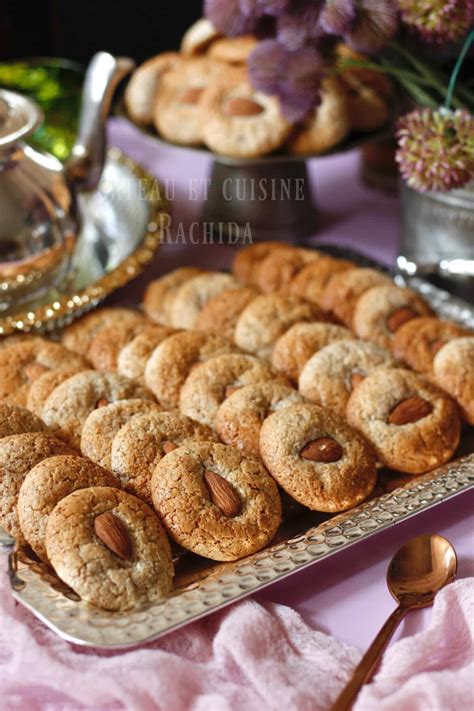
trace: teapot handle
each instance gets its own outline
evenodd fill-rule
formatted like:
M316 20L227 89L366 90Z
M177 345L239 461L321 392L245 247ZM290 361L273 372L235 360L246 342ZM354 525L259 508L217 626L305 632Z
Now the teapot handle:
M115 89L124 76L130 72L135 65L132 59L121 57L117 58L106 52L98 52L92 59L87 69L82 94L82 102L78 135L71 156L65 166L68 179L80 190L93 190L97 188L104 164L106 151L106 121Z

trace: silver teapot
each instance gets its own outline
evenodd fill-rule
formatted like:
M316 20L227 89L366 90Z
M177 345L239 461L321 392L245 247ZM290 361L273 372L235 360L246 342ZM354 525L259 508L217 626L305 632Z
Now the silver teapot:
M13 302L22 301L56 285L66 276L80 229L80 211L78 207L78 192L94 190L99 182L106 154L105 123L114 91L119 82L135 65L129 58L116 58L104 51L94 56L87 70L82 95L82 104L78 135L69 160L65 165L51 155L39 152L26 144L25 140L43 121L42 111L33 101L20 94L0 89L0 308L7 308Z

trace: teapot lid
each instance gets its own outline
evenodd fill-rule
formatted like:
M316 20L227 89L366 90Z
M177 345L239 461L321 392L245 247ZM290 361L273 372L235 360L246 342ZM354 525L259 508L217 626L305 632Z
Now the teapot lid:
M18 93L0 89L0 150L12 146L17 142L24 139L28 135L40 124L43 119L43 115L41 109L30 99Z

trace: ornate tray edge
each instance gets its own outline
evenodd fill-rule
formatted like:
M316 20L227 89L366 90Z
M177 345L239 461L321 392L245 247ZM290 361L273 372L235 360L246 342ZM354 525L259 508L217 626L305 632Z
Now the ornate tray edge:
M76 294L62 296L55 302L9 316L0 318L0 337L18 332L49 331L64 326L96 306L117 289L125 285L139 274L156 253L162 241L162 218L168 206L168 202L157 193L152 187L156 182L152 175L133 160L116 148L109 148L108 157L114 159L129 169L132 174L146 186L144 194L151 206L151 215L147 226L147 230L139 247L112 271Z

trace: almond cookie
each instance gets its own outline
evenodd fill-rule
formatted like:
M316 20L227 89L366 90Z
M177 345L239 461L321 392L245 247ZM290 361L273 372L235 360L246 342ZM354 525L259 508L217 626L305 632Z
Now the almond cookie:
M150 412L161 412L162 408L158 404L148 400L138 399L129 399L111 403L92 411L87 418L84 423L81 435L81 452L92 461L110 470L112 465L111 458L112 441L121 428L131 419L139 414L146 414Z
M207 49L212 42L220 36L220 34L209 19L205 18L200 18L188 28L181 39L180 48L180 52L184 55L192 56L200 53Z
M283 373L292 383L297 383L303 368L312 355L334 341L353 339L354 335L346 328L330 323L315 322L313 323L298 323L289 328L275 343L271 357L272 366L279 372Z
M0 350L1 350L12 345L16 345L20 343L27 343L32 341L43 342L48 342L47 339L37 336L33 336L26 334L20 333L22 334L15 334L8 336L0 336Z
M247 305L258 295L258 291L249 287L238 287L240 288L228 289L211 298L199 313L196 319L195 326L196 330L208 332L216 332L220 333L231 340L233 340L236 323L240 314Z
M228 156L252 158L267 154L281 147L290 134L292 126L281 112L279 101L274 97L255 90L248 79L246 70L232 69L226 68L225 72L208 86L202 97L201 112L201 132L204 143L214 152Z
M152 475L158 463L164 456L178 447L199 441L217 441L217 436L208 427L204 426L177 412L162 412L145 414L134 417L122 427L113 439L111 457L113 471L119 478L125 490L151 503L150 484Z
M336 512L348 509L360 503L370 495L376 483L376 464L373 452L364 439L341 418L316 405L300 404L277 411L264 420L260 433L260 452L266 466L283 489L298 502L313 510L328 512Z
M281 520L281 503L276 484L258 460L247 457L236 448L220 444L204 443L194 443L180 448L170 453L159 462L152 477L151 488L154 507L172 538L183 547L205 557L222 561L235 560L260 550L270 542L276 533Z
M383 347L390 349L396 331L409 320L418 316L430 316L434 313L423 298L410 289L398 287L393 284L375 286L364 292L357 302L353 317L353 329L359 338L371 340Z
M411 474L420 474L433 469L450 460L460 441L460 418L456 403L440 389L412 371L393 368L378 368L366 377L352 393L347 406L346 415L349 423L366 436L373 446L381 462L392 469Z
M137 311L131 309L118 307L109 307L107 308L101 308L90 312L78 320L74 322L63 331L62 340L64 346L81 355L86 357L93 338L104 327L110 325L117 325L135 323L143 323L145 320L144 316Z
M433 363L433 374L438 385L456 400L461 408L463 416L469 424L474 425L474 337L457 338L443 346L435 356Z
M249 56L257 44L257 38L251 34L247 36L229 37L224 37L215 41L209 49L208 56L216 60L236 65L242 64L246 64Z
M295 295L305 299L322 307L322 296L329 279L336 273L354 268L354 264L349 261L335 258L328 255L321 255L318 259L307 265L296 274L288 286L289 292Z
M47 520L57 503L74 491L92 486L110 486L119 488L120 484L114 475L85 458L71 455L57 455L44 459L33 467L26 476L21 486L18 498L17 510L22 534L28 543L41 560L48 563L45 541Z
M146 364L153 351L163 340L176 332L175 329L168 327L155 325L146 327L126 345L121 350L118 355L117 364L117 371L121 374L142 384L146 384L144 376Z
M435 317L420 317L409 320L396 331L392 343L392 351L396 357L403 360L414 370L421 373L429 373L432 368L433 360L436 354L445 344L453 339L471 335L468 330L453 322L441 320Z
M157 602L170 593L172 586L173 567L168 539L157 517L151 508L141 500L115 488L96 486L77 490L59 502L48 519L46 534L47 555L58 576L84 600L104 609L122 611L141 605Z
M198 315L201 310L211 298L228 289L236 288L239 285L231 275L219 272L206 272L188 280L176 291L170 304L169 315L169 325L176 328L190 329L194 328Z
M145 388L123 376L116 374L107 374L94 371L84 371L71 377L56 388L48 398L43 408L43 418L45 422L57 436L78 449L80 445L82 429L85 421L91 412L96 409L117 401L137 398L145 400L153 400L152 394Z
M395 367L397 363L390 353L385 349L373 343L356 340L345 340L327 345L312 356L303 368L299 380L299 389L302 395L310 401L335 411L340 415L344 416L347 403L352 392L367 375L380 366Z
M319 258L320 254L314 250L309 250L299 249L291 250L285 249L275 249L258 264L258 271L255 277L257 288L264 293L269 293L286 289L295 275L306 265L313 262Z
M222 441L226 444L235 446L253 457L260 457L259 438L262 423L271 413L303 402L302 396L294 389L275 382L266 382L260 384L250 385L241 388L232 394L221 404L216 417L216 429Z
M0 402L0 438L18 434L47 431L47 428L41 419L27 409L21 407Z
M218 409L227 396L236 390L247 385L255 384L276 379L282 380L282 376L280 376L273 371L268 363L253 356L238 354L225 354L210 359L192 370L182 387L180 395L180 409L182 413L213 428Z
M256 286L256 278L259 264L275 249L286 249L292 251L298 251L295 247L286 243L274 241L265 241L253 244L239 250L234 257L232 267L232 271L237 281L246 286Z
M326 310L333 313L342 323L351 329L354 310L357 302L361 295L373 286L385 284L394 285L389 276L377 270L368 268L354 268L335 273L331 276L326 285L321 296L321 306Z
M50 434L38 432L7 436L0 440L0 524L6 531L10 535L19 541L23 540L20 528L17 511L17 503L19 491L23 481L30 470L42 460L55 455L64 454L74 454L74 451L63 442Z
M161 277L150 282L146 288L143 300L143 308L148 318L153 322L164 325L169 325L170 316L169 311L169 307L177 290L189 279L202 273L201 269L186 266L174 270Z
M347 98L347 92L341 81L335 77L329 77L323 81L321 89L321 102L313 111L309 118L305 120L300 129L288 144L289 152L296 154L318 154L326 152L344 140L351 130L352 126L348 111Z
M180 61L180 55L176 52L166 52L153 57L142 64L134 71L128 82L124 95L125 105L128 113L134 122L145 125L152 124L155 95L161 79L165 72L177 65Z
M42 417L43 408L46 401L54 389L74 375L82 371L88 370L88 366L77 366L75 367L64 367L48 371L43 374L32 383L29 390L27 400L27 408L39 417Z
M204 91L209 84L216 82L222 71L220 63L210 61L207 57L184 58L177 66L164 74L156 91L153 115L153 119L156 130L167 140L181 145L199 145L203 141L202 120L200 109Z
M147 385L161 404L166 408L178 407L181 388L193 367L211 357L236 351L236 347L229 340L218 334L211 334L195 331L189 331L174 334L159 344L150 357L145 368L145 380Z
M87 357L92 366L97 370L105 372L116 372L118 357L120 350L145 328L149 325L145 322L114 325L109 325L100 330L93 338L87 354Z
M86 367L85 361L78 355L70 351L60 344L48 341L33 341L13 345L0 351L0 400L5 400L12 404L23 406L27 403L28 393L32 383L44 373L62 366L72 367Z
M263 358L270 358L274 344L279 337L294 324L300 321L304 322L326 320L326 315L313 304L297 296L278 293L262 295L253 300L243 311L237 321L234 338L237 345L244 350Z

